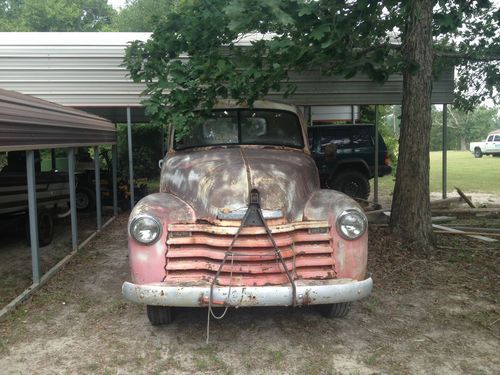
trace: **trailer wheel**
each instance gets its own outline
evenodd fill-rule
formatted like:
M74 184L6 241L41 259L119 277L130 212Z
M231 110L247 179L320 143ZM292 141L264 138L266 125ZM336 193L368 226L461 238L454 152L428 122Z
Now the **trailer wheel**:
M474 150L474 154L475 158L480 158L484 155L483 154L480 148L478 147L477 146Z
M42 247L48 245L52 242L53 236L54 221L50 211L46 210L41 210L38 214L38 234L39 246ZM31 246L30 229L29 222L29 218L27 218L26 223L26 230L27 236L26 234L27 242L28 246Z
M90 209L95 206L95 193L89 189L85 188L81 188L76 190L76 206L78 211L86 211Z
M323 317L330 318L340 318L344 317L349 313L351 306L351 302L346 302L342 303L330 304L321 305L317 305L317 309Z
M155 326L160 325L167 325L173 322L173 310L171 307L163 306L147 305L147 315L149 320L151 324Z

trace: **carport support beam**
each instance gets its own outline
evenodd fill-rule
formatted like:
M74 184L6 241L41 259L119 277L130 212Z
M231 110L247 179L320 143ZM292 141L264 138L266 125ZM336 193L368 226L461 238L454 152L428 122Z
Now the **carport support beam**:
M116 145L112 145L112 178L113 200L113 213L115 217L118 213L117 198L117 159L118 161L117 147Z
M127 107L127 123L128 145L128 151L129 169L129 173L130 195L130 205L132 210L135 204L134 183L133 161L132 148L132 141L131 118L131 111L130 107Z
M78 247L77 217L76 200L76 192L75 169L75 148L69 148L67 152L68 164L69 184L70 206L71 228L72 248L75 252Z
M378 181L379 159L379 144L378 121L378 107L379 106L375 105L375 132L374 141L375 145L374 166L374 203L378 203Z
M447 132L447 117L448 119L447 110L447 104L443 104L443 122L442 145L442 198L445 199L447 198L447 137L448 139Z
M27 181L28 197L29 219L29 228L31 249L32 265L32 275L34 284L38 284L40 281L40 263L39 250L38 227L38 221L36 192L35 169L35 155L33 150L29 151L26 151L26 161Z
M96 205L96 224L97 230L101 230L102 226L102 216L101 195L101 191L100 170L100 166L99 147L95 145L93 149L94 151L95 175L95 191L96 201L95 199Z

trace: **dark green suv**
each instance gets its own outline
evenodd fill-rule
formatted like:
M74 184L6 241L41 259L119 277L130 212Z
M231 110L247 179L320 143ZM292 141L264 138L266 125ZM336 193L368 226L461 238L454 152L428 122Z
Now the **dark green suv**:
M319 171L322 188L329 188L341 191L350 196L356 198L367 199L370 193L370 185L369 180L374 177L375 171L375 127L370 124L358 124L354 125L319 125L308 128L309 140L311 152ZM379 159L378 176L384 176L390 174L389 156L383 139L379 134Z

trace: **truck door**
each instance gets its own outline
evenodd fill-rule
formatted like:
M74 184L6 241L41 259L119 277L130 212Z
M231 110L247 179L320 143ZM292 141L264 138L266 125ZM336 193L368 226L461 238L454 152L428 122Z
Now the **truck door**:
M491 144L491 148L490 152L497 154L500 154L500 134L496 135L495 135L492 143Z
M493 143L494 135L489 135L485 143L485 145L484 149L486 153L492 152L493 146L494 148Z

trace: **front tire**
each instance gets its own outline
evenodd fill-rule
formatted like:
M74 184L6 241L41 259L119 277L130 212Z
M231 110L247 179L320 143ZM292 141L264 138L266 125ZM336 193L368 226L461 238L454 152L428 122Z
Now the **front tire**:
M150 322L153 326L163 325L167 325L173 322L173 309L170 307L163 306L147 305L147 315Z
M370 184L368 179L365 175L357 171L354 170L350 171L345 171L340 173L334 177L332 181L329 185L335 190L341 191L345 194L354 198L368 199L370 192Z
M483 154L480 148L476 147L474 150L474 154L475 158L480 158L484 155Z
M351 307L351 302L345 302L343 303L329 304L321 305L317 305L317 309L322 316L326 318L342 318L348 315Z

